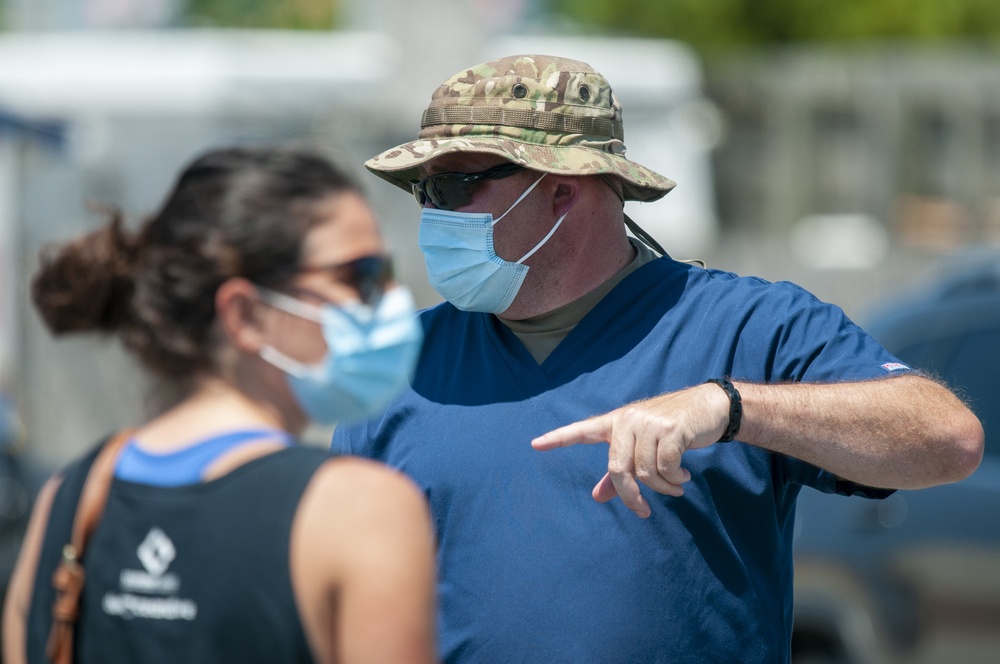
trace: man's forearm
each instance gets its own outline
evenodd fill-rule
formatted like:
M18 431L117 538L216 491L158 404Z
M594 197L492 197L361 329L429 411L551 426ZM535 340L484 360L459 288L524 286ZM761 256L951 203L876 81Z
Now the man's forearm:
M976 469L982 457L984 438L982 426L974 414L946 388L926 378L908 375L880 380L847 383L767 385L735 382L743 400L743 419L739 440L804 460L849 480L871 486L890 488L919 488L963 479Z

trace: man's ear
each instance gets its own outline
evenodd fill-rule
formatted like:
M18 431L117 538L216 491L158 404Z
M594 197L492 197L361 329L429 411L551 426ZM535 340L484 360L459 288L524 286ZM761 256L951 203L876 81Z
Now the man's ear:
M578 177L566 176L553 176L555 187L553 193L553 212L556 217L560 217L568 212L578 200L581 194L581 185Z
M258 314L260 303L257 287L245 279L237 277L226 280L217 290L215 298L216 313L220 326L228 341L242 351L257 355L263 344L261 322Z

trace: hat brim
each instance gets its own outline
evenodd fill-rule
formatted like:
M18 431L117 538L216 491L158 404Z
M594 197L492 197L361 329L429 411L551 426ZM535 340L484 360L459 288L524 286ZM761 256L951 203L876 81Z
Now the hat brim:
M479 153L496 155L536 171L562 175L611 175L619 178L623 186L623 199L645 202L657 201L675 187L675 183L650 169L629 160L622 155L580 145L541 145L503 137L449 137L436 139L421 139L403 144L374 156L365 163L365 167L379 177L396 186L409 192L413 181L420 179L418 167L444 155L458 153Z

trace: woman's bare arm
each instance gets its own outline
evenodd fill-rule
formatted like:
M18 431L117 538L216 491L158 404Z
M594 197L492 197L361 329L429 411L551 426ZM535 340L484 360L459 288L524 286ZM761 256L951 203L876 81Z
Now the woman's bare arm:
M27 659L27 636L26 632L27 620L43 537L47 526L55 494L62 481L62 477L53 477L47 481L38 494L17 561L9 583L4 604L2 632L3 636L3 662L10 664L23 664Z
M435 548L430 517L424 496L410 480L380 464L354 458L333 459L317 473L303 498L294 524L292 547L292 575L300 612L311 645L319 661L352 664L368 662L388 662L422 664L437 661L435 634Z

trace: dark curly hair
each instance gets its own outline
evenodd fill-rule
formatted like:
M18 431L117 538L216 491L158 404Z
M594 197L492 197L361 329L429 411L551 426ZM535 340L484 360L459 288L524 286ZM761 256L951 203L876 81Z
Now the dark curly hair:
M185 169L160 211L133 234L127 230L120 213L114 210L104 227L62 245L45 247L31 286L32 300L49 329L56 335L90 331L117 332L124 344L150 370L164 377L183 379L214 368L213 324L215 319L214 296L219 286L230 277L243 277L259 285L275 287L286 281L299 263L304 237L319 220L315 205L332 194L361 191L355 181L323 157L311 153L275 148L233 148L211 151L198 158Z

